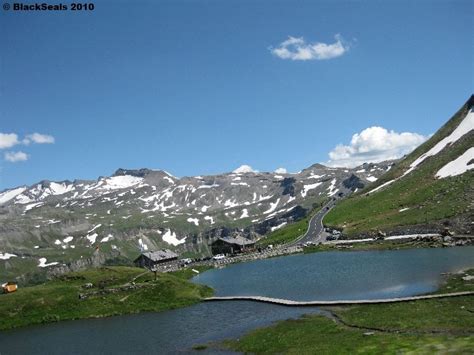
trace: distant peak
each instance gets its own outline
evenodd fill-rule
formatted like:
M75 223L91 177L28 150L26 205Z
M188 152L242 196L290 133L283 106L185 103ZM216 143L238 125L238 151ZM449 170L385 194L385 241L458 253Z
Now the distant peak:
M314 164L309 168L322 169L327 169L328 167L322 164L318 163Z
M138 177L144 177L149 174L152 170L146 168L138 169L124 169L120 168L111 176L123 176L128 175Z
M253 169L251 166L247 165L243 164L245 165L242 165L233 171L233 173L237 174L246 173L257 173L258 171Z

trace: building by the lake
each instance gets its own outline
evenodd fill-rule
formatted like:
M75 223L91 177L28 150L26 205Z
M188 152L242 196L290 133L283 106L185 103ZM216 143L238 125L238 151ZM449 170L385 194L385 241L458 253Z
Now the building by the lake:
M223 237L219 238L211 244L212 255L221 254L235 254L249 251L253 250L255 245L255 241L250 240L240 236L234 237Z
M139 267L151 269L154 269L156 266L164 264L178 259L178 255L172 251L168 249L163 249L158 251L146 252L142 253L139 257L134 260L134 264Z

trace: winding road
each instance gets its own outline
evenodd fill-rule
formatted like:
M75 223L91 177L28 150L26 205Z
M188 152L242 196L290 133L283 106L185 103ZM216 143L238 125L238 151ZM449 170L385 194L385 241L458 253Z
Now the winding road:
M346 195L351 191L347 189L348 190L340 191L332 197L330 201L326 204L311 218L309 222L307 231L301 236L295 240L285 245L285 247L289 247L308 242L319 243L324 242L325 240L323 221L323 219L328 212L336 205L337 201L341 198L338 194L342 191L344 197Z

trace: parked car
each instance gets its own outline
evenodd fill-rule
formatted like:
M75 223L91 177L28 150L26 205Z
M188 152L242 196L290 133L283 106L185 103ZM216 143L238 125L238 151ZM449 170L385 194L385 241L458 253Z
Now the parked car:
M181 263L185 264L186 265L191 263L194 261L190 258L183 258L182 260L181 258Z
M213 255L213 260L220 260L225 259L225 255L223 254L218 254L214 256Z

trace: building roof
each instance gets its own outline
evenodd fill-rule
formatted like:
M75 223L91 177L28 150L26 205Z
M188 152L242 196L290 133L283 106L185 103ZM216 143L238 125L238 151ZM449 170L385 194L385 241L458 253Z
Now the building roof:
M230 244L234 244L242 246L251 245L255 244L255 241L251 240L238 236L236 237L221 237L217 239L220 240Z
M178 257L178 255L172 251L168 249L157 250L159 251L147 252L141 254L145 256L153 261L159 261L176 258Z

